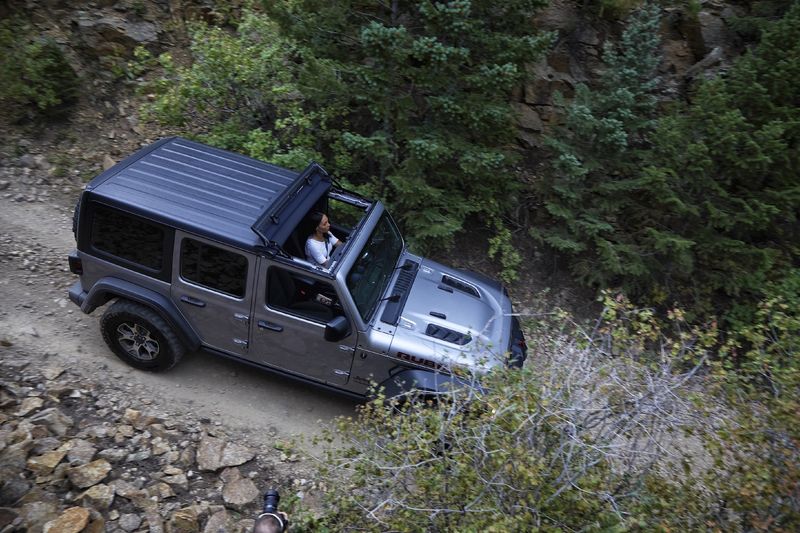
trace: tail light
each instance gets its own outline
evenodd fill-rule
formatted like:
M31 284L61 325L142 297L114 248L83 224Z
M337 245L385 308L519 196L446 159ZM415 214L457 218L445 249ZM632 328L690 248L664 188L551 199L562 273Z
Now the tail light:
M69 254L68 260L70 272L77 275L83 275L82 259L78 256L76 252Z

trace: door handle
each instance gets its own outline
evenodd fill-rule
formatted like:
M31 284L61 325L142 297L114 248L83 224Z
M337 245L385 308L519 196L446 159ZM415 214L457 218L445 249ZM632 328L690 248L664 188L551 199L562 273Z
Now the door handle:
M205 302L201 300L187 295L183 295L180 299L181 301L194 306L201 307L201 308L206 306Z
M257 323L259 328L264 329L268 329L272 331L281 332L283 331L283 326L263 320L259 320Z

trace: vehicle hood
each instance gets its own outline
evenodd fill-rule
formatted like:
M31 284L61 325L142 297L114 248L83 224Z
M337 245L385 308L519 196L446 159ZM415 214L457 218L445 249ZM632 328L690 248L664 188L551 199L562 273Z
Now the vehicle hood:
M508 347L511 335L511 303L500 283L479 274L455 269L424 258L420 265L399 320L391 347L392 354L402 358L412 355L426 360L421 364L429 367L433 363L446 367L453 364L471 367L476 370L484 370L506 362Z

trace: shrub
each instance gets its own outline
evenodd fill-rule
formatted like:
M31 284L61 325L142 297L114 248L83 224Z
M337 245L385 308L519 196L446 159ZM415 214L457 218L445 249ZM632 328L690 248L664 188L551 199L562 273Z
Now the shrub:
M793 386L776 395L743 394L734 376L707 364L720 339L714 324L691 328L680 310L671 310L667 321L660 321L651 309L636 308L623 297L605 293L602 319L584 328L560 312L529 325L528 341L531 357L522 370L501 370L457 390L398 404L381 397L364 407L355 419L341 419L326 437L331 444L320 474L328 488L325 513L313 519L298 513L297 529L320 531L491 531L760 530L793 531L800 525L799 444L796 422L798 377L781 382ZM786 331L797 332L796 321Z
M193 63L189 66L178 66L167 53L158 59L163 70L161 77L146 85L145 89L158 95L153 103L144 108L145 117L155 119L165 125L189 128L205 141L220 147L246 153L251 156L294 169L303 169L311 159L320 159L317 147L316 128L321 117L305 110L305 98L297 87L296 49L290 42L280 37L273 22L262 14L248 10L240 21L235 33L198 21L189 28Z
M650 311L626 309L613 298L605 320L587 330L559 320L541 322L529 343L531 359L523 370L500 371L462 389L400 404L381 398L365 406L355 420L341 419L329 439L337 444L325 461L324 475L330 488L329 510L321 519L305 526L311 529L382 531L456 531L621 530L638 527L687 529L702 527L702 516L669 508L681 498L702 500L700 492L668 475L683 460L682 430L702 426L695 414L687 382L698 366L682 374L674 368L701 350L691 337L669 342L661 336Z
M66 59L60 46L52 39L33 36L31 27L19 18L10 18L0 22L0 103L6 110L12 122L39 115L53 115L63 110L77 99L79 83L79 78Z

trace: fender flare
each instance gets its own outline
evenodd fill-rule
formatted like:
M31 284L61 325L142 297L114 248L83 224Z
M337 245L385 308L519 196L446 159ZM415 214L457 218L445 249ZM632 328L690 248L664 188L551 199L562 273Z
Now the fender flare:
M383 391L387 398L392 398L412 391L431 392L444 392L470 385L470 383L453 375L421 369L407 369L399 372L381 383L378 389Z
M115 297L122 298L144 305L152 309L171 326L187 349L194 351L200 347L200 339L169 298L152 290L144 288L133 283L115 277L105 277L96 282L92 287L80 305L83 312L88 314Z

